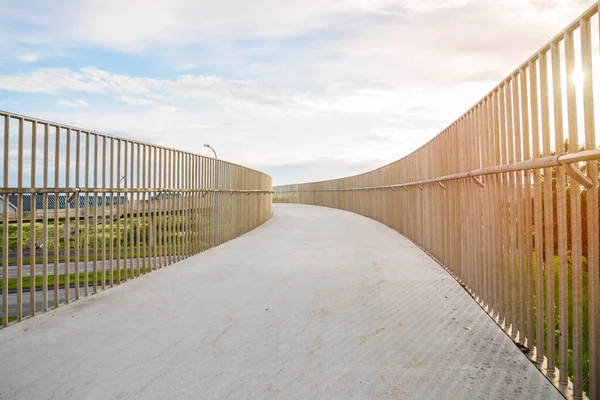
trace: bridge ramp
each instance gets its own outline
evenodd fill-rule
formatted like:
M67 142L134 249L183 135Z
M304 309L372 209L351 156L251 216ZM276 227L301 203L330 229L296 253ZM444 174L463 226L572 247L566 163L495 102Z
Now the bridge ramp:
M275 204L273 218L255 230L211 250L128 283L0 331L0 399L168 399L491 399L562 399L562 397L468 294L435 262L402 236L378 222L344 211L311 206Z

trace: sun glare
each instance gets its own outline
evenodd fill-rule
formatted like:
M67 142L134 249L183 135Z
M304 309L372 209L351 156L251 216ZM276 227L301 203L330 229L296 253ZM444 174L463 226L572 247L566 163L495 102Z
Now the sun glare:
M575 84L580 86L583 85L584 75L583 71L581 69L577 69L571 74L570 79L570 81Z

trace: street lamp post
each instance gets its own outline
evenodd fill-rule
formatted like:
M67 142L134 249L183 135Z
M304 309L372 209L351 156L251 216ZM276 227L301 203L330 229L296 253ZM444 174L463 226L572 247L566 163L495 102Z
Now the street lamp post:
M216 151L208 144L204 144L204 147L210 148L213 152L214 154L214 158L217 159L218 159Z
M216 245L217 240L218 214L218 198L219 194L218 191L215 195L214 215L213 220L213 245ZM219 171L218 166L215 162L215 189L218 184L219 176ZM203 145L213 151L215 160L219 159L218 158L215 149L208 144Z

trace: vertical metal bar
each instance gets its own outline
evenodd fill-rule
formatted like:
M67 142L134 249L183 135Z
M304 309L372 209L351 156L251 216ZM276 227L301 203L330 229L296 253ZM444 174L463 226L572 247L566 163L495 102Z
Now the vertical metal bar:
M169 151L165 148L163 151L164 164L163 173L163 186L164 190L162 198L163 206L163 227L162 231L163 235L163 250L164 248L163 266L166 266L170 264L170 216L171 192L169 191L170 183L170 172Z
M122 237L123 241L122 245L123 253L119 252L118 257L123 260L124 279L123 279L126 283L129 277L128 255L128 215L129 209L127 188L129 187L128 182L128 165L129 141L124 140L123 143L123 187L124 191L122 192L123 198L123 211L122 215L123 219L123 233ZM121 195L119 195L119 204L121 201Z
M192 254L192 250L194 242L193 230L192 230L194 218L193 211L193 199L194 193L190 191L193 187L192 179L193 169L192 171L194 158L188 152L186 155L186 189L188 189L186 197L186 212L187 218L185 219L186 227L186 250L185 254L186 258L190 257Z
M116 214L113 219L116 223L115 231L116 233L116 244L117 244L115 257L116 265L116 275L117 283L119 284L123 281L123 277L121 275L121 219L121 183L122 179L121 174L122 146L122 140L117 139L117 153L116 176L116 188L115 199L110 201L116 202Z
M210 225L209 248L215 247L215 231L216 233L215 224L216 219L215 216L215 210L213 198L213 191L207 193L207 206L210 211ZM214 163L214 159L209 157L206 161L208 174L207 181L207 187L212 190L214 189L214 171L213 167Z
M490 311L490 275L491 257L489 253L490 249L489 241L490 230L488 226L490 221L489 210L489 202L490 196L487 192L492 189L490 184L481 189L482 207L482 244L483 260L482 264L483 270L483 280L482 291L480 297L484 304L486 313ZM487 97L481 104L480 132L481 138L481 165L485 167L489 166L488 161L489 148L488 139L489 128L488 121L488 114ZM486 176L486 183L489 181Z
M42 248L42 308L44 312L48 311L48 245L49 241L48 239L49 235L48 228L48 193L43 193L43 230L42 234L43 240L41 244ZM49 126L46 122L44 125L44 152L43 185L44 189L48 187L49 151Z
M157 270L158 252L158 209L158 193L156 190L158 186L157 174L158 152L156 147L149 146L148 151L149 163L150 167L149 188L153 188L148 192L149 221L148 230L149 238L148 249L149 247L150 266L151 270Z
M109 230L110 234L109 253L109 286L114 287L114 268L115 264L114 245L116 234L114 223L115 218L114 207L115 207L114 200L114 191L115 185L114 181L115 177L114 140L112 137L110 139L110 154L109 169L110 173L109 178L109 188L108 192L109 200ZM119 282L118 272L117 270L117 282ZM118 174L115 179L119 179Z
M179 237L180 215L180 201L182 194L179 190L179 186L180 164L179 159L180 151L172 150L172 163L173 171L172 180L173 194L172 213L173 223L172 227L173 239L173 263L179 262Z
M495 218L494 222L495 228L494 254L496 273L495 277L496 283L496 297L495 301L496 313L499 322L502 323L504 318L503 297L503 285L504 277L503 272L504 266L503 239L504 230L502 224L502 199L503 195L502 186L502 176L496 173L492 178L494 189L494 198L493 196ZM501 142L499 106L500 88L493 93L494 125L493 135L494 155L493 161L496 166L502 163L501 156Z
M71 193L65 193L65 199L64 222L63 228L64 234L64 249L65 253L64 270L64 301L67 305L70 301L70 201ZM66 127L66 141L65 164L65 187L70 188L70 173L71 165L70 167L71 129Z
M98 290L98 217L99 219L98 210L99 206L98 201L98 196L96 189L93 195L94 203L94 210L93 237L93 278L94 286L93 291L95 295ZM94 189L98 188L98 152L99 148L98 139L98 135L94 133L94 156L93 179L93 185Z
M559 166L556 170L556 192L557 214L557 236L559 283L559 306L558 310L559 316L559 384L565 387L568 383L568 342L569 338L568 295L568 274L567 241L568 232L567 224L566 186L564 168ZM561 63L560 49L558 43L553 43L551 47L552 61L552 77L554 116L555 144L555 151L557 155L564 154L564 141L562 107L562 88L560 67Z
M54 282L53 289L54 299L53 308L59 307L59 276L60 272L59 267L59 247L60 243L59 238L59 226L60 220L59 216L60 200L59 193L58 191L54 193L54 235L53 239L54 251L54 277L53 275ZM60 126L55 126L55 155L54 186L59 187L60 157Z
M474 163L477 169L482 167L481 159L482 149L481 144L482 126L482 109L481 105L477 105L475 110L474 127L475 131L473 147L474 153ZM484 293L484 258L482 246L477 246L476 249L477 280L476 293L477 298L481 303ZM475 203L475 211L476 213L474 234L476 243L482 243L482 238L483 234L482 229L482 213L483 209L482 202L482 195L483 189L476 190ZM416 190L413 190L413 196Z
M141 252L142 252L142 268L144 273L148 272L147 249L148 238L148 234L147 230L149 218L148 212L147 197L147 188L148 190L147 179L149 178L146 173L148 169L148 176L149 174L149 166L147 162L147 156L148 146L142 145L143 152L142 163L142 184L141 186L144 190L141 195L141 212L143 216L141 220L142 236L142 242L141 244L143 248Z
M135 249L134 236L135 210L135 193L131 192L127 197L130 203L129 208L130 217L129 222L130 227L129 232L129 262L131 274L132 279L136 277L135 273L134 256ZM134 188L134 171L135 149L135 143L131 142L130 176L129 185L130 188Z
M85 196L84 213L84 296L89 296L89 249L90 245L89 240L89 233L90 225L89 227L90 209L90 195L86 192ZM85 170L84 185L87 190L89 187L90 161L90 133L86 131L85 135L86 139L85 154L85 163L84 161Z
M231 195L227 194L225 198L227 199L227 211L225 216L226 218L226 223L227 231L226 240L230 240L232 232L231 233L232 225L231 221L232 215L232 205L231 203L232 199ZM231 174L232 166L226 162L225 166L226 186L227 190L232 188L231 179Z
M200 253L203 249L202 244L202 193L198 191L196 194L196 233L197 239L196 248L196 253ZM202 189L202 176L204 175L204 171L202 168L202 157L198 156L193 156L196 160L196 166L194 169L196 172L196 190Z
M158 207L159 206L158 199L159 193L155 190L152 193L153 199L151 196L152 203L151 207L153 214L151 220L152 228L150 232L151 236L151 243L153 243L152 250L154 254L153 268L155 271L158 267L159 255L159 231L160 233ZM157 183L160 178L157 173L158 157L157 159L158 149L154 146L153 151L152 163L153 171L152 175L153 183L152 187L156 189L160 186Z
M477 168L477 164L476 155L478 150L476 147L476 138L478 134L477 115L476 109L472 109L468 114L468 130L469 134L468 138L469 154L469 169L473 169ZM477 204L479 188L474 188L473 182L468 182L471 186L469 193L470 197L470 215L471 219L469 236L470 238L469 242L475 244L479 243L477 232L477 215L479 212L479 208ZM478 251L481 246L474 245L470 247L471 270L472 280L470 287L472 293L477 296L479 292L479 268L480 264L478 259L479 255Z
M195 157L191 154L187 154L187 162L186 185L188 190L187 197L187 216L186 220L187 226L187 237L186 244L187 242L186 258L187 258L194 254L195 244L196 244L195 237L195 200L194 183L193 179L194 175Z
M483 217L482 221L483 233L483 242L484 260L483 264L484 270L484 286L482 294L482 298L484 302L486 311L490 312L491 307L490 298L491 290L490 286L492 280L490 271L493 257L490 253L491 248L490 243L490 238L491 230L489 226L491 218L489 207L492 187L491 183L482 189L483 207ZM487 97L482 104L481 151L482 166L486 167L490 165L488 158L490 150L489 137L490 130L488 101ZM489 177L486 177L486 183L490 182Z
M216 234L215 223L216 220L215 215L215 211L214 192L210 191L207 195L207 206L210 211L210 227L209 225L210 233L209 237L210 243L209 248L215 247L216 243L215 232ZM209 173L208 180L208 186L212 191L215 188L214 183L214 158L208 158L207 160Z
M155 217L156 235L157 263L156 268L162 268L162 215L163 202L161 201L162 193L158 191L155 194L155 210L156 219ZM163 160L162 155L162 149L158 148L155 148L155 178L154 176L155 183L154 187L161 189L162 187L162 164Z
M524 242L525 246L526 296L526 320L527 330L526 334L527 340L527 348L534 349L534 316L533 316L534 302L532 253L533 249L532 236L533 219L532 210L532 188L531 186L532 178L530 169L523 172L525 176L524 183L524 218L525 228ZM523 155L523 159L527 160L532 158L531 150L530 123L530 119L528 95L528 79L526 67L521 70L521 95Z
M169 185L170 190L169 215L169 236L170 250L169 265L170 265L176 262L177 246L176 228L177 220L176 216L177 198L178 194L176 190L176 150L169 150Z
M221 212L222 207L221 202L221 193L218 191L215 194L215 203L217 223L216 222L217 244L218 245L222 244L222 231L221 227L222 223ZM222 171L221 173L222 164L220 160L215 160L215 170L216 172L215 181L218 189L222 189ZM253 201L252 195L250 195L250 201Z
M501 322L507 332L510 328L511 315L510 308L510 287L512 263L510 254L513 250L511 247L511 231L510 227L511 221L509 208L510 204L509 200L511 191L509 173L505 173L500 176L502 184L501 188L502 200L502 245L501 254L503 254L502 263L502 289L503 293L502 304L503 309ZM506 93L508 89L505 81L500 85L499 92L499 104L500 108L499 112L501 145L501 164L509 164L507 153L508 149L507 127L506 112ZM464 167L459 170L464 171Z
M140 276L140 259L142 255L142 247L140 242L141 224L142 223L140 214L141 192L137 192L131 195L133 199L135 195L135 206L137 216L136 219L137 227L135 230L135 243L136 241L135 250L135 255L137 275ZM145 169L145 165L141 165L140 143L136 143L136 183L135 188L138 189L143 186L140 180L140 169L143 168Z
M589 392L590 398L595 400L600 399L599 343L600 339L598 323L600 319L600 305L598 301L600 284L598 266L600 262L599 256L600 246L599 242L598 211L598 164L595 160L586 162L587 174L593 185L587 189L587 224L588 244L587 249L588 271L588 295L589 305L588 309L589 321ZM583 17L580 22L582 71L583 81L583 112L586 150L592 150L596 149L594 107L592 49L590 29L590 21Z
M182 235L183 217L182 219L183 211L182 205L183 201L183 196L185 195L181 189L182 187L182 172L183 167L182 162L182 152L176 150L175 154L176 166L176 185L178 192L176 199L176 211L177 215L176 232L176 243L177 253L176 262L181 261L182 251Z
M74 247L75 251L74 276L74 290L75 300L79 299L80 295L80 253L81 249L80 236L80 229L81 211L80 213L81 194L78 192L75 198L75 216L74 229L75 243ZM80 173L81 131L77 130L76 133L75 176L75 185L76 189L80 189Z
M35 317L36 311L36 277L37 273L36 268L36 241L37 231L36 227L37 215L37 193L31 193L30 202L30 236L29 249L30 267L29 271L30 285L30 298L29 302L30 306L30 315ZM37 121L32 121L31 163L30 172L31 188L37 188L36 181L37 135Z
M193 167L193 178L194 200L194 233L195 237L194 246L194 254L198 254L201 250L200 227L200 197L201 193L199 191L201 182L200 181L201 172L200 169L200 157L196 155L193 155L194 164Z
M2 269L3 267L3 289L2 294L3 302L2 325L6 327L8 324L9 317L8 310L8 284L9 262L8 253L9 244L8 240L9 226L9 206L8 194L3 195L3 247L4 251L2 256L3 262ZM10 135L10 115L4 115L4 131L3 154L3 187L8 187L9 183L8 178L10 172L9 167L10 163L9 162L10 153L9 149L10 143L9 139Z
M520 344L525 345L526 341L525 302L525 283L526 278L525 261L525 256L524 231L526 228L524 221L523 188L524 182L524 176L523 171L516 172L516 195L515 199L518 225L517 229L518 263L519 268L518 285L519 304L518 331L518 339ZM513 99L514 130L515 146L515 162L523 161L522 153L521 132L521 113L519 97L519 73L512 78L513 85L512 89Z
M150 262L148 259L148 237L149 211L148 199L150 176L149 156L147 153L150 147L144 144L140 147L141 153L141 161L142 165L141 174L141 184L139 196L140 206L139 210L140 214L140 248L138 256L142 258L140 265L141 270L145 273L150 272Z
M172 206L173 226L172 224L173 238L173 247L174 251L173 255L173 263L179 262L179 242L180 212L181 208L180 207L181 193L179 190L179 184L180 164L178 159L180 152L174 150L172 153L173 178L172 183L174 198Z
M517 326L518 313L517 302L518 298L517 265L517 243L516 206L517 202L516 181L516 173L510 172L508 175L510 214L510 225L509 229L510 241L510 329L511 327L510 335L513 340L517 338L518 327ZM514 124L513 115L513 95L514 79L512 76L506 83L506 106L508 157L508 163L511 164L515 162L515 141L513 129Z
M168 190L169 186L168 175L169 177L168 150L162 148L162 156L163 160L162 171L162 184L161 188L163 191L161 194L162 218L162 223L161 238L163 250L162 266L167 266L169 264L169 222L170 193Z
M546 339L547 375L550 380L554 380L555 374L555 298L554 289L555 281L554 276L555 272L554 261L554 235L553 228L554 224L553 211L553 187L552 168L545 168L543 172L543 183L544 197L543 201L544 215L545 264L546 278ZM548 52L544 52L539 55L540 69L540 83L542 128L543 156L551 156L549 105L548 80L548 65L547 60Z
M165 149L161 149L161 154L162 162L160 163L160 167L162 174L162 184L161 189L164 190L161 194L161 205L162 209L161 216L161 241L162 251L161 266L167 266L169 263L169 243L168 239L169 229L169 197L170 193L168 191L169 184L167 180L169 166L168 151Z
M544 239L542 205L542 186L539 168L533 171L534 183L534 193L533 197L534 207L535 250L536 260L535 271L536 269L535 295L536 305L535 309L536 329L535 337L536 353L536 363L541 368L544 360L545 338L544 311L545 307L544 302L544 273L543 269L544 249ZM533 158L540 158L539 126L539 109L537 79L537 65L535 61L529 61L529 81L531 112L531 131Z
M107 198L107 158L107 145L108 139L106 136L102 136L102 173L101 183L103 191L100 195L102 203L101 214L102 218L101 225L102 232L101 239L102 242L101 247L102 269L102 290L105 290L107 285L107 261L112 264L112 260L107 260L106 243L107 236L106 233L106 220L107 212L106 208ZM109 235L109 239L112 239L112 230ZM112 279L109 277L109 286Z
M180 189L182 190L182 194L180 204L181 208L180 209L181 220L180 229L180 260L186 258L187 254L186 234L187 230L187 197L188 193L183 190L187 189L187 154L180 152L180 161L181 169L180 185Z
M167 174L165 181L168 190L166 194L167 208L166 214L167 218L166 229L167 238L166 242L167 248L167 257L166 261L167 265L171 265L173 262L173 205L174 202L173 197L174 194L172 189L173 187L173 151L169 150L166 150L165 158L167 159L165 171Z
M198 253L197 249L198 243L198 231L197 226L198 218L197 209L198 211L197 198L197 169L197 155L191 155L190 158L190 189L192 189L191 196L191 222L190 226L191 232L191 239L190 256Z
M17 281L16 304L16 315L17 321L22 321L22 305L23 275L23 251L22 247L23 243L23 209L24 205L23 198L23 194L19 193L17 196L17 220L16 267ZM22 188L23 184L23 135L24 137L23 126L24 122L22 118L19 118L18 139L18 148L17 157L18 161L17 174L17 184L18 188Z
M491 234L490 252L492 256L492 265L493 270L491 275L492 299L492 317L499 322L500 315L499 310L500 306L501 288L500 286L501 280L500 272L502 264L502 257L499 252L498 245L501 241L500 235L501 231L499 218L501 214L498 202L500 195L499 190L499 175L489 175L490 187L489 193L490 199L490 226L492 227ZM489 140L491 151L489 157L490 165L499 165L499 139L497 123L497 118L498 110L496 101L498 93L494 91L490 97L490 117L492 129L489 130L490 139Z
M210 219L207 219L207 226L206 225L207 233L206 237L207 239L207 248L213 248L215 243L214 236L215 230L214 224L215 220L214 215L215 209L214 211L213 193L209 191L205 193L206 200L205 201L205 205L207 209L207 217ZM213 184L213 158L206 158L205 162L206 168L207 173L205 178L206 188L210 190L214 189ZM211 224L208 224L209 220Z
M571 204L572 282L573 331L573 342L572 346L573 356L573 398L582 399L582 364L583 320L582 277L582 249L580 185L571 178L570 188ZM574 79L567 79L567 111L569 134L569 153L578 152L578 137L576 91ZM567 77L573 77L575 73L573 32L565 32L565 61L567 73Z
M200 233L201 247L201 251L204 251L208 248L207 243L207 238L206 231L207 233L206 218L205 216L206 212L206 192L202 192L200 195L200 207L199 211L200 219ZM206 161L205 157L200 158L201 166L200 185L202 189L206 189L206 182L207 176L206 165Z
M175 252L174 262L180 261L181 257L181 239L180 241L182 215L181 200L183 193L180 189L181 177L181 151L173 151L174 165L174 188L176 188L175 192L174 211L175 219L174 230L175 238L174 242Z
M189 240L188 233L188 227L189 217L188 213L189 209L188 203L189 197L189 192L183 192L182 227L182 235L181 239L182 245L182 255L181 259L185 259L189 256L188 251ZM189 158L187 153L182 153L182 188L186 190L189 189L188 184L188 177L189 167L188 169Z

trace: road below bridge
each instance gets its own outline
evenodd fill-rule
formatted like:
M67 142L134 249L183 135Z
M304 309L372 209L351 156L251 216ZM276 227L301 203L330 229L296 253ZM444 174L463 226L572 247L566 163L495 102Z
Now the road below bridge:
M562 397L477 304L440 266L398 233L373 220L339 210L297 205L275 205L273 218L259 228L218 247L119 286L0 331L0 399L92 399L103 398L162 399L414 399L562 399Z

